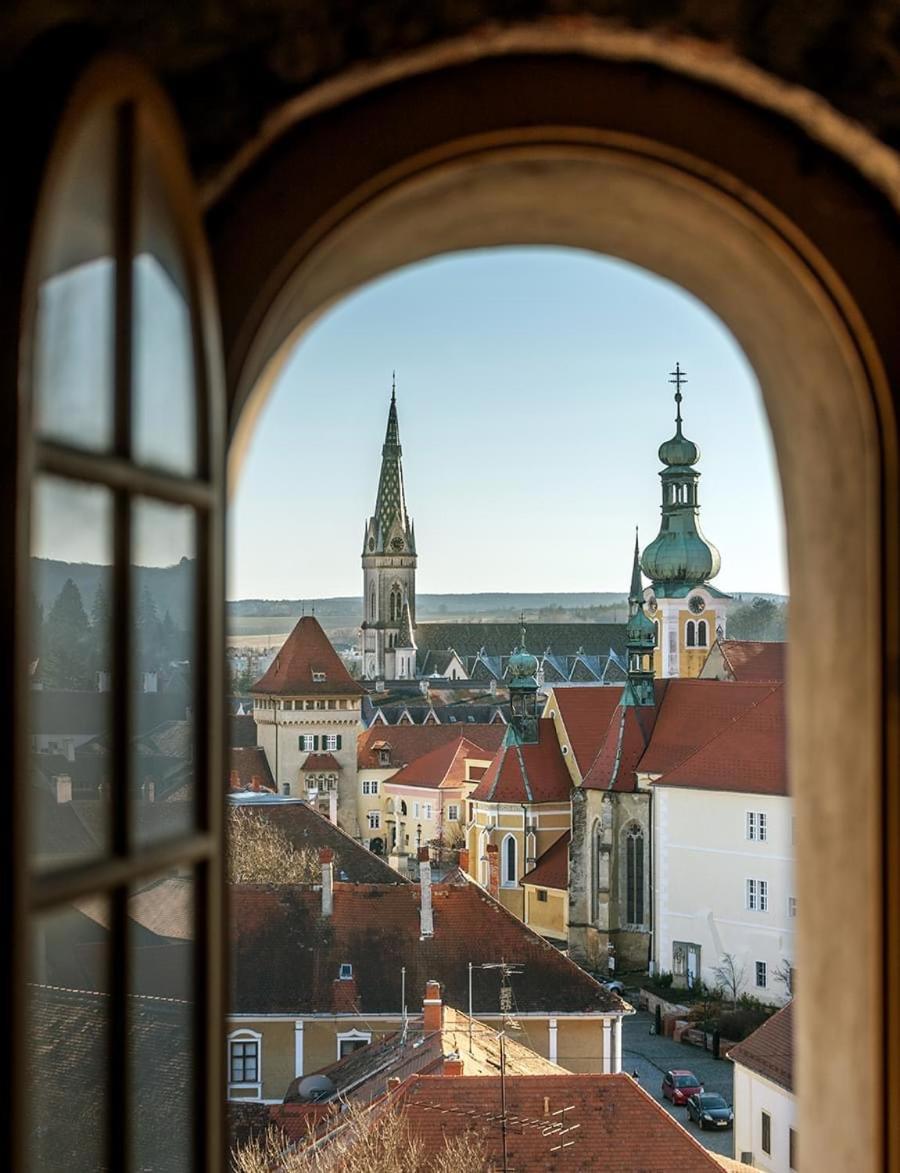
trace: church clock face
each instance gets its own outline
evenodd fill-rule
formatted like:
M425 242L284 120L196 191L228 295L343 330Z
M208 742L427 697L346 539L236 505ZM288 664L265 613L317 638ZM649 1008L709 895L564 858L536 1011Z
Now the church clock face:
M391 549L396 552L402 551L404 544L402 538L398 537L394 537L391 542Z
M698 595L694 595L689 600L688 605L691 612L695 614L699 614L703 612L706 604L702 597Z

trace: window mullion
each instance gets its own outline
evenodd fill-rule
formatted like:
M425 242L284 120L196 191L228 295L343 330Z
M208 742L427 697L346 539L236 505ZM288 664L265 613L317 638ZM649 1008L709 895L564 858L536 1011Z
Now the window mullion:
M113 630L113 769L110 789L113 858L127 858L130 853L131 747L131 504L129 491L122 485L115 490L114 509ZM136 206L136 111L133 103L125 102L118 109L115 246L116 265L114 385L114 451L119 461L127 463L131 456L133 291L132 273ZM131 985L127 911L128 887L122 882L112 893L110 972L111 1013L110 1018L110 1163L112 1170L126 1170L129 1164L130 1112L130 1057L128 1041L128 998Z

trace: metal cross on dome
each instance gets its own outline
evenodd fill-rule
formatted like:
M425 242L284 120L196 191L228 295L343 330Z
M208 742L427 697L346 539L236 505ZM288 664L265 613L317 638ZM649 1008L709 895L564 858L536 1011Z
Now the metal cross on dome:
M677 422L681 423L680 405L682 400L681 385L687 382L686 376L680 367L680 363L676 362L676 366L674 371L670 373L669 382L676 386L675 400L677 405Z

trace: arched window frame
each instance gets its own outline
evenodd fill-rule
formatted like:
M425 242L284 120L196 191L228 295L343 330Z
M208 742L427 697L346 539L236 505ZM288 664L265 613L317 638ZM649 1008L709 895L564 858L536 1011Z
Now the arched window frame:
M646 849L646 838L643 827L635 822L631 822L624 830L622 835L624 896L621 910L625 923L634 926L644 926L646 913L646 878L647 872Z
M240 1028L229 1033L227 1037L228 1100L252 1102L262 1100L262 1083L263 1035L249 1028ZM256 1080L236 1082L232 1080L233 1067L232 1062L232 1047L233 1043L256 1043ZM232 1095L236 1091L252 1091L254 1095Z
M685 646L688 648L694 648L696 645L696 626L694 620L688 620L685 627Z
M708 647L708 625L706 619L702 619L697 622L697 646L703 648Z
M508 833L503 838L501 849L501 887L518 887L518 845L515 835Z

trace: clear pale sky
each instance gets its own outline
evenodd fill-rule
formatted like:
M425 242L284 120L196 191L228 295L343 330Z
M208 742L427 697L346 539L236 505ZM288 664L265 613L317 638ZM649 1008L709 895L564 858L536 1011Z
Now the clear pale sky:
M395 372L408 508L416 524L419 592L628 590L635 524L644 546L658 531L660 495L658 445L674 433L674 406L668 377L677 359L685 371L684 432L701 447L700 523L723 557L716 585L726 590L787 592L780 488L767 421L753 372L731 335L710 311L680 288L626 263L571 250L519 248L466 253L407 268L360 290L321 319L298 345L264 409L232 501L229 597L302 598L360 594L363 523L374 507L393 368Z

